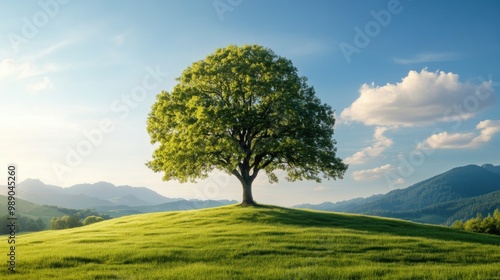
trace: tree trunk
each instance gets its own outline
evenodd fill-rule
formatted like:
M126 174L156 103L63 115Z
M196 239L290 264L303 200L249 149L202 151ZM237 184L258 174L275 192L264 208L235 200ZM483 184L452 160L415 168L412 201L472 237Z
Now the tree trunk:
M241 205L244 206L254 206L258 204L253 200L252 189L252 184L253 180L250 178L245 179L241 180L240 180L242 184L243 190L243 197Z

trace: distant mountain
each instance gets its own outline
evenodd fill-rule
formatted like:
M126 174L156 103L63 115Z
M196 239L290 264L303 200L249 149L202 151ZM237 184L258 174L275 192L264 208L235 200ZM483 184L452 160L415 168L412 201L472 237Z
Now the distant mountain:
M356 199L333 204L324 203L317 205L297 205L297 207L331 211L359 213L407 219L420 222L441 224L448 223L453 219L464 219L469 218L479 212L485 213L490 212L496 207L500 207L500 166L494 166L489 163L482 166L472 165L458 167L403 189L394 190L386 194L364 199Z
M98 197L102 199L110 201L115 205L120 205L120 204L133 206L146 205L155 205L175 201L180 199L167 198L147 188L143 187L119 186L118 187L106 182L99 182L94 184L80 184L67 188L63 189L65 193L72 194L81 194L93 197Z
M104 214L110 215L112 217L118 217L135 214L157 212L188 210L194 209L209 208L232 204L236 204L238 202L234 200L179 200L175 201L166 203L153 206L107 206L97 207L96 210Z
M205 208L237 203L236 201L222 200L209 200L205 201L199 200L188 200L176 198L167 198L145 187L118 186L105 182L100 182L93 184L80 184L65 188L45 184L41 181L36 179L28 179L16 185L18 192L17 197L40 205L48 205L73 209L85 209L92 208L114 217L141 213L180 210Z
M107 200L96 197L92 197L82 194L69 194L65 192L64 188L51 185L47 185L36 179L27 179L17 185L18 194L16 195L20 198L37 204L58 206L60 207L77 209L90 208L98 206L113 205L113 203Z
M499 174L500 174L500 166L495 166L491 164L485 164L481 166L483 168L494 173Z
M478 212L486 215L493 212L495 209L500 208L500 191L494 192L479 196L455 200L437 204L435 204L425 208L412 211L399 212L397 211L375 211L371 214L382 216L398 218L402 219L411 220L418 222L450 225L457 220L466 220L476 216Z
M301 204L293 206L296 208L306 208L318 210L338 212L348 212L352 211L361 205L380 199L384 194L380 194L378 195L374 195L367 198L356 198L349 200L334 203L332 202L326 202L319 204Z
M446 172L416 184L405 189L395 190L388 193L379 199L369 203L361 205L353 210L358 212L371 213L378 210L393 211L408 211L421 209L434 204L465 198L477 196L500 190L500 174L496 174L476 165L470 165L462 167L458 167Z
M37 204L48 205L52 205L67 208L77 209L90 208L95 208L99 206L114 206L118 205L139 206L155 205L180 200L180 199L167 198L145 187L118 186L105 182L100 182L93 184L80 184L65 188L45 184L39 180L35 179L28 179L18 184L18 197Z
M50 221L53 217L57 217L65 215L65 213L61 212L59 208L55 207L36 204L16 197L16 212L17 218L18 216L30 218L35 220L39 218L43 221L44 225L48 228L50 227ZM0 215L7 215L7 206L8 200L6 196L0 194L0 209L3 211L0 211Z
M108 200L110 201L115 205L120 205L139 206L149 205L151 204L147 202L136 197L137 196L129 195L123 195L125 196L114 197Z

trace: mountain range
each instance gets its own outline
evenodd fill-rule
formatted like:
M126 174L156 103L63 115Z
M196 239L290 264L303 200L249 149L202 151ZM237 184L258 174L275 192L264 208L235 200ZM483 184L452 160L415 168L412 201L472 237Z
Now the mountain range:
M458 167L415 184L406 188L394 190L385 194L374 195L366 198L359 198L335 203L329 202L318 204L300 204L293 207L329 211L365 214L405 219L423 223L442 224L450 225L454 220L465 220L473 217L478 213L485 215L500 207L500 166L486 164L481 166L473 165ZM65 188L46 184L36 179L27 179L17 185L17 198L41 205L50 205L64 208L81 209L95 209L101 213L116 217L142 213L205 208L238 203L233 200L191 200L165 197L145 187L118 186L105 182L100 182L93 184L80 184Z
M463 220L473 217L478 213L485 215L500 207L500 166L494 166L489 163L481 166L473 165L458 167L403 189L394 190L386 194L373 196L366 198L359 198L335 203L327 202L319 204L301 204L293 207L300 208L305 208L329 211L355 213L407 219L419 222L439 224L450 224L456 220Z
M206 201L198 200L189 200L178 198L171 198L165 197L146 187L116 186L110 183L104 182L100 182L92 184L79 184L66 188L52 185L48 185L37 179L27 179L17 185L17 198L41 205L47 205L75 209L87 209L92 208L114 217L133 214L152 212L206 208L236 203L236 201L230 200L210 200Z

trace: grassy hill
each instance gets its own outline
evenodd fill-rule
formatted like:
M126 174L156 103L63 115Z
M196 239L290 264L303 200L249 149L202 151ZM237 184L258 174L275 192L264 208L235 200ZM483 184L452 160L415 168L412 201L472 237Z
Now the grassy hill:
M50 226L50 220L54 217L58 217L66 215L66 214L60 211L55 207L43 205L39 205L22 199L16 198L16 214L21 216L30 218L35 220L39 218L43 221L47 228L51 227ZM5 215L7 214L7 204L8 200L6 196L0 194L0 205L1 213Z
M110 220L84 227L57 231L47 231L17 236L17 273L12 274L5 268L0 271L0 279L338 279L376 278L381 279L421 279L425 278L450 279L491 279L500 277L500 237L464 232L438 226L423 225L399 220L353 215L309 211L268 206L248 208L233 205L208 209L135 215Z

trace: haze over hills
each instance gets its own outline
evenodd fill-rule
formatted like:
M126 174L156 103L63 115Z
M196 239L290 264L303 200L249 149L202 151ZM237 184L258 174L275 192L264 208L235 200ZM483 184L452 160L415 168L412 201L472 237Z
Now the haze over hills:
M92 208L101 210L113 216L122 216L126 214L135 214L139 213L204 208L231 204L237 202L226 200L217 201L211 200L207 201L193 200L187 200L179 198L167 198L145 187L118 186L105 182L100 182L93 184L80 184L65 188L45 184L41 181L36 179L27 179L17 185L18 193L19 198L38 204L55 206L76 209L81 209Z
M458 167L403 189L394 190L384 195L379 195L334 203L327 202L316 205L306 204L296 205L297 208L308 208L312 209L342 212L359 213L406 219L422 222L439 224L444 223L449 224L458 219L467 219L475 216L477 212L490 213L496 208L500 207L500 166L494 166L489 163L482 166L472 165Z
M65 189L61 187L51 185L47 185L36 179L27 179L17 185L17 196L22 199L38 204L45 205L49 205L75 209L90 208L101 205L113 205L113 203L107 200L82 194L72 194L66 193Z
M45 226L48 227L50 224L50 220L54 217L58 217L66 215L66 213L62 212L63 209L51 206L42 205L36 204L16 197L16 213L18 218L21 217L30 218L34 220L41 219ZM0 215L5 215L8 213L4 211L8 208L8 200L6 196L0 194L0 209L4 210Z

